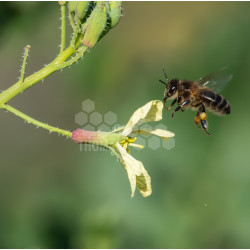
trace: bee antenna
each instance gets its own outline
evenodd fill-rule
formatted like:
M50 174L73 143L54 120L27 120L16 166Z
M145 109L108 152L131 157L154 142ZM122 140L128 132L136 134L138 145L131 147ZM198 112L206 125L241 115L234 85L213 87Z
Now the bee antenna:
M159 81L165 85L167 85L167 83L163 82L165 81L160 80Z
M168 81L169 81L166 73L163 67L163 72L167 80ZM158 80L165 85L167 85L167 83L161 80Z
M168 77L163 67L163 72L168 82Z

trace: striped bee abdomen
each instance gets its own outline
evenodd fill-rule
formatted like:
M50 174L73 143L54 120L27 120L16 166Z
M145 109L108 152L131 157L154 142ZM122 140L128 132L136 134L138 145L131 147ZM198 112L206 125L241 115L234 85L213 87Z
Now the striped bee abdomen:
M223 114L230 114L230 105L225 98L209 89L205 88L204 89L200 89L200 97L204 103L207 108L216 113Z

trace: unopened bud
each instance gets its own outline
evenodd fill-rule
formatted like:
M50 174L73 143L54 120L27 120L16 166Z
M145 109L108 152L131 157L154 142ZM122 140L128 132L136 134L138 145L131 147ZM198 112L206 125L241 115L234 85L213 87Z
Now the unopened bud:
M78 2L74 1L70 1L69 0L68 5L70 12L74 12L75 11L76 3Z
M67 1L58 1L59 5L63 6L67 4Z
M89 131L81 129L76 129L72 134L72 140L76 143L89 143L97 145L101 145L105 146L109 145L113 145L125 139L125 136L121 134L118 134L110 132L93 131Z
M83 40L82 41L84 46L91 48L95 45L102 33L106 25L107 17L107 11L106 4L102 2L97 2L97 4L95 8L92 12L89 18L87 19L86 24L86 29Z
M113 28L119 21L121 17L122 13L121 1L111 1L109 2L110 10L109 15L111 23L110 27Z
M76 4L75 12L77 16L79 19L83 19L86 15L87 11L88 11L89 3L88 1L77 1Z

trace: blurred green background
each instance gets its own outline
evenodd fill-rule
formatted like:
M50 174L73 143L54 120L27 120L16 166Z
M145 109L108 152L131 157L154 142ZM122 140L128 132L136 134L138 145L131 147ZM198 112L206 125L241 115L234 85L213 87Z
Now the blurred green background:
M119 24L92 49L77 65L52 75L9 102L23 112L41 121L70 130L76 129L75 116L81 109L81 102L89 98L95 101L97 111L102 114L111 111L117 113L119 124L125 124L136 109L151 100L163 98L164 86L157 81L163 78L162 68L166 68L169 77L194 80L226 66L234 77L222 93L230 102L232 114L222 118L209 113L209 129L211 138L194 126L195 113L191 111L176 114L175 119L170 118L171 112L164 111L163 123L175 134L175 147L169 151L163 148L154 151L146 147L143 151L132 150L132 155L143 162L152 179L153 194L148 198L142 198L138 191L132 200L127 175L120 164L107 152L80 152L79 146L60 136L38 129L9 113L0 111L1 144L0 177L0 248L250 248L250 162L249 139L250 118L249 114L250 74L250 2L123 2L123 16ZM32 46L28 61L27 74L33 73L52 60L59 53L60 33L60 8L56 2L1 2L0 7L0 27L1 89L6 89L16 81L19 74L23 49L28 43Z

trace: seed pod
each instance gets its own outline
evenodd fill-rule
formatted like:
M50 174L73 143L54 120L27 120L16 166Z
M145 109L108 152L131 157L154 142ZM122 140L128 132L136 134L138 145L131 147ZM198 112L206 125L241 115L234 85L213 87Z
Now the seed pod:
M111 22L111 23L110 27L113 28L119 21L121 17L122 13L121 1L110 1L109 4L110 10L109 15Z
M106 25L107 17L107 9L105 3L101 2L97 2L97 4L90 16L87 20L86 23L86 29L83 40L82 41L84 46L91 48L95 45L103 31Z
M77 16L79 19L83 19L85 17L89 6L89 2L87 1L77 1L76 3L75 12Z
M68 5L70 12L74 12L75 11L76 3L78 2L74 1L70 1L69 0Z

